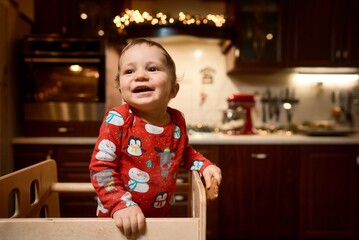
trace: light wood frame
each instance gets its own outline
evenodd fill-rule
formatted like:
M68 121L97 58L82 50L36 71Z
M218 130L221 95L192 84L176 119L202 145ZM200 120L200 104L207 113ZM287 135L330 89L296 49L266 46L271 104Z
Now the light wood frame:
M88 218L60 218L58 192L88 192L95 191L90 183L61 183L57 182L57 169L55 160L45 160L45 161L0 177L0 196L1 200L0 209L0 227L1 239L5 240L22 239L26 240L43 239L49 240L108 239L127 239L117 228L112 219ZM191 217L185 218L146 218L146 230L137 239L148 239L159 240L163 239L184 240L206 240L206 192L198 172L193 171L191 177L190 189L191 203ZM14 201L13 205L15 210L14 214L9 218L10 207L12 203ZM40 218L41 212L45 213L45 218Z

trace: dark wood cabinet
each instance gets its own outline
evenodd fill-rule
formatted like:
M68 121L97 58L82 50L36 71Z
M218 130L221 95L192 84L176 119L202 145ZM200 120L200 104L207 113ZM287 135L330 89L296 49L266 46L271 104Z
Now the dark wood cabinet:
M356 28L359 24L359 2L355 0L298 0L288 1L276 0L254 1L243 0L237 1L228 1L228 11L229 19L233 21L236 31L236 38L226 52L227 70L229 74L279 71L292 69L294 67L349 67L356 68L359 64L359 32Z
M288 33L293 36L292 43L292 48L291 65L295 67L357 67L359 63L359 47L357 43L359 40L359 32L356 30L359 23L359 2L355 0L332 0L328 1L322 0L297 0L293 1L289 1L290 6L289 8L291 13L290 22L291 27Z
M27 120L22 123L21 130L24 136L29 137L97 137L100 127L102 123L101 121L31 121Z
M213 239L281 238L288 239L307 238L328 239L326 238L355 239L359 237L359 145L254 145L193 145L194 148L216 164L221 168L223 177L218 199L207 203L207 239ZM66 181L89 182L88 166L93 149L92 145L17 144L16 144L14 144L14 153L16 170L51 157L57 161L59 181ZM95 199L95 194L60 194L61 216L66 217L95 217L97 203ZM185 217L188 212L189 196L180 192L176 192L177 202L172 209L172 217ZM183 183L188 182L188 172L182 168L179 177Z
M219 202L218 198L213 200L208 200L207 203L207 214L206 225L207 223L206 232L206 239L209 240L219 239L219 232L218 225L221 220L220 221L219 214ZM195 145L194 148L215 164L218 165L220 160L219 157L219 146L217 145Z
M18 170L34 164L47 159L53 159L56 155L57 151L56 146L52 145L31 145L33 144L27 145L19 145L15 144L14 146L13 144L14 162L14 166L15 170Z
M223 179L220 192L219 219L223 219L219 222L220 235L223 239L272 238L291 238L297 236L297 217L298 203L297 148L293 146L265 145L244 145L242 146L225 146L221 147L221 159L220 163L223 173Z
M219 239L219 231L218 227L219 219L219 205L218 207L219 202L217 198L213 200L208 200L207 203L206 236L206 239L211 240ZM188 213L189 208L190 200L187 192L176 191L175 194L176 204L170 209L171 216L180 217L186 217L190 214ZM194 149L202 154L216 165L220 164L219 163L219 145L193 145ZM179 174L178 180L182 183L188 183L189 179L188 178L189 172L185 169L181 167Z
M58 180L61 182L89 182L90 180L89 171L88 167L90 162L92 152L94 146L90 145L65 145L43 144L15 144L13 148L14 152L15 166L16 170L23 168L47 159L52 159L56 160L58 171Z
M346 145L334 146L301 146L300 173L300 238L345 239L357 239L359 235L359 150L358 146L352 145Z
M47 1L35 0L34 3L34 32L44 34L68 34L76 31L78 27L77 14L79 11L77 5L77 1L65 0L60 1L58 0L51 0Z
M243 73L276 71L281 70L285 67L286 61L285 48L286 41L285 39L286 35L285 31L287 14L287 1L277 0L251 1L252 0L242 0L238 1L228 1L229 19L233 19L235 30L235 38L232 45L226 53L227 63L227 72L230 74Z
M112 0L103 1L89 0L49 0L45 1L39 0L34 0L34 23L34 33L39 34L57 34L74 37L91 37L102 36L99 31L103 31L104 36L111 36L117 34L116 28L113 22L113 18L123 10L124 1Z
M67 145L33 144L28 145L14 144L14 150L15 170L20 169L47 159L55 159L57 164L58 173L58 182L90 182L90 179L88 167L90 162L92 152L94 146L90 145ZM97 200L95 198L95 193L84 193L78 194L60 193L60 215L63 217L96 217Z
M220 239L276 238L293 239L302 238L331 239L353 239L359 237L359 149L358 145L239 145L220 146L220 164L223 174L223 179L220 190L219 205L219 233Z
M47 159L56 159L58 170L58 182L90 182L90 176L88 168L93 150L94 145L70 145L48 144L15 144L13 148L14 152L15 166L16 170L20 169ZM77 194L71 193L60 193L60 213L62 217L95 217L97 205L96 195L93 193L81 193ZM175 193L176 201L171 210L171 216L176 217L184 217L188 216L188 212L190 201L188 193L181 190ZM216 239L218 232L217 224L218 218L218 202L216 200L208 202L208 217L207 221L208 231L208 239ZM218 164L218 146L213 146L199 145L194 148L215 163ZM189 183L189 172L185 169L181 167L178 179L181 183Z

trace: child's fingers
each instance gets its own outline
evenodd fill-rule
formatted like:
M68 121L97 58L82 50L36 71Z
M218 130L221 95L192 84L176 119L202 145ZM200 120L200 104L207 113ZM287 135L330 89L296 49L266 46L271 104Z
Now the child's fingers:
M209 187L207 187L207 199L212 200L217 198L218 196L219 189L218 185L219 186L217 181L216 178L212 177L210 183Z

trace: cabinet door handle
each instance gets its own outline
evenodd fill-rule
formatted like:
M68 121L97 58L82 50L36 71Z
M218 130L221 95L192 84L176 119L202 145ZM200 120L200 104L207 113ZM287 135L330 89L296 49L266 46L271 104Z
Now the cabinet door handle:
M175 193L175 198L176 202L182 202L186 200L184 199L186 199L184 195L176 195Z
M252 153L251 156L253 159L260 159L258 160L266 159L267 158L267 154L263 153Z
M68 128L64 127L59 127L58 130L59 133L67 133L69 131Z
M235 48L234 54L235 58L238 58L236 59L240 58L240 49L239 48Z
M357 156L356 159L356 165L358 165L359 167L359 156Z
M51 159L52 159L53 150L52 152L52 150L48 150L47 154L46 155L46 160Z
M342 51L338 50L335 52L335 55L336 59L340 59L341 57L341 52Z
M176 183L185 183L185 179L181 178L177 178Z
M346 50L344 51L343 52L342 57L343 59L347 59L349 54L348 55L348 51Z

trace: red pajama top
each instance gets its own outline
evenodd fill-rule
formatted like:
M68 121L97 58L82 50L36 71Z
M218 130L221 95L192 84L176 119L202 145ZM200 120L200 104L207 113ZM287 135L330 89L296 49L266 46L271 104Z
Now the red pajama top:
M173 203L173 196L180 163L188 170L196 170L202 172L204 168L212 163L188 145L188 139L185 120L179 111L169 107L167 111L171 117L171 122L164 126L157 126L149 124L133 114L128 104L124 104L107 112L101 126L99 134L92 156L89 168L92 183L98 196L98 203L97 216L102 217L111 217L115 211L134 205L139 205L146 217L162 217L167 216L169 208Z

